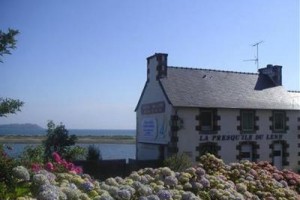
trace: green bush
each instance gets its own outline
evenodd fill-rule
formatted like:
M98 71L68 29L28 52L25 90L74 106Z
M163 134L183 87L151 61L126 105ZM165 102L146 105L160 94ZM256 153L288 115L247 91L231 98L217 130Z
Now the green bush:
M42 164L44 161L44 153L45 149L43 145L39 145L34 147L35 146L29 145L27 146L26 146L24 150L20 156L19 157L21 163L25 166L30 168L32 164Z
M74 145L76 146L70 146L65 148L65 152L64 155L62 155L66 160L70 161L79 160L83 160L86 156L86 148L78 146L79 145Z
M99 149L93 145L89 145L88 150L88 151L87 155L86 160L91 161L98 161L102 159L101 153Z
M175 154L173 155L165 160L164 159L163 165L170 168L171 169L175 171L182 171L192 166L192 162L190 158L185 154Z
M47 137L45 141L43 141L43 145L45 146L45 156L46 160L52 159L51 158L53 153L56 152L63 156L66 154L67 148L68 147L74 145L78 139L76 135L70 135L69 136L68 131L62 123L59 125L55 125L53 121L49 121L47 125L48 128L47 133Z
M17 167L17 163L13 158L9 157L5 151L5 148L10 148L7 146L3 146L5 145L0 144L0 199L4 199L5 196L6 198L6 194L11 193L15 190L15 182L12 176L12 170L16 165Z

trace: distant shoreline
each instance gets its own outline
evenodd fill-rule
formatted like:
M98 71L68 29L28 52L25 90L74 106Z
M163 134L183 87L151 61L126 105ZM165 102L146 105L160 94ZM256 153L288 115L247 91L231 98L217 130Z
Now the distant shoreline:
M121 136L115 135L117 136L78 136L77 135L78 139L77 143L86 144L98 143L115 144L135 144L135 140L136 141L134 136L127 136L119 135ZM23 144L41 144L44 139L45 141L46 137L47 136L38 136L40 135L33 136L13 135L1 135L0 138L0 144L16 143Z

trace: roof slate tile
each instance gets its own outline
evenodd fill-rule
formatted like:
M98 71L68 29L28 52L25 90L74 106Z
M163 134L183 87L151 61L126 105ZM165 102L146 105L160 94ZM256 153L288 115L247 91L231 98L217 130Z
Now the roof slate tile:
M282 86L273 86L269 79L263 75L260 75L256 73L246 73L215 70L190 68L168 67L168 73L167 77L160 79L161 84L166 94L173 106L182 107L200 107L229 108L252 109L275 109L296 110L300 110L300 93L294 92L289 92Z

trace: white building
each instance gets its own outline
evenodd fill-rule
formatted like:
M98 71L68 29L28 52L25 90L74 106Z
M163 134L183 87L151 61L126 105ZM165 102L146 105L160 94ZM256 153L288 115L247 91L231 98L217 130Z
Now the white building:
M259 73L249 73L190 68L172 67L167 65L167 54L158 53L147 58L147 80L136 108L137 124L137 145L136 156L138 160L163 159L175 153L186 153L194 162L203 154L207 152L213 153L223 159L227 163L242 159L247 159L252 161L265 160L270 161L279 168L286 168L298 170L300 165L300 92L288 92L282 85L281 72L283 67L269 65L265 68L259 69Z

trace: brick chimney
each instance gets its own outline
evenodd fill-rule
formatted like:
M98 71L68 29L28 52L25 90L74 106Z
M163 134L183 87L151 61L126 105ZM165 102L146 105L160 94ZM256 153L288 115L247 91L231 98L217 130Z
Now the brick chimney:
M274 86L278 86L282 85L282 66L276 65L272 66L274 65L268 64L266 68L263 68L259 69L259 75L264 75L266 76L273 82Z
M158 80L167 76L167 58L168 54L160 53L155 53L155 54L147 58L147 81Z

